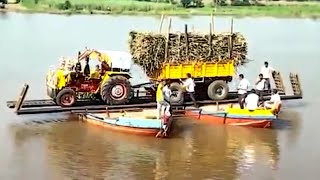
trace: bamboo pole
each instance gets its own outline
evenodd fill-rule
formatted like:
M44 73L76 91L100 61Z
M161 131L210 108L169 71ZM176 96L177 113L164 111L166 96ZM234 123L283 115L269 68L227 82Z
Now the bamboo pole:
M168 50L169 40L171 25L171 18L170 16L169 20L167 32L166 42L165 51L165 59L167 62L168 54Z
M229 39L230 45L229 49L230 53L230 58L232 58L233 46L233 18L231 18L231 22L230 33Z
M233 18L231 18L231 30L230 30L232 34L233 32Z
M218 6L217 1L219 0L215 0L215 6L214 10L215 14L217 10L217 4Z
M189 48L188 33L188 27L186 23L185 25L185 34L186 48L186 53L187 61L189 58Z
M211 26L212 32L214 35L214 16L212 11L211 16Z
M27 94L29 87L29 85L28 84L24 84L24 85L20 94L17 100L15 107L15 111L17 114L20 110L23 104L25 98Z
M164 17L164 15L162 13L160 22L159 27L159 33L161 33L163 23Z
M209 41L208 39L209 43L209 56L208 54L209 58L211 58L212 52L212 24L210 23L209 27L210 25L209 29L210 27L209 32Z

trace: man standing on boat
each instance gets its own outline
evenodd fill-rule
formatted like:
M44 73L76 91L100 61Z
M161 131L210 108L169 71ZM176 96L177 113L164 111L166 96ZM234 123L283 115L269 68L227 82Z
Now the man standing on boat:
M170 86L169 88L170 83L167 81L168 82L163 81L158 84L156 95L157 106L158 114L157 118L159 119L163 113L164 115L166 111L168 113L170 113L171 105L170 101L171 93Z
M266 61L265 60L264 65L261 69L261 74L263 75L263 79L265 79L265 89L269 91L270 89L271 91L271 86L270 79L272 78L272 74L276 71L270 66L269 67L269 63Z
M158 86L157 91L156 98L157 100L158 120L161 116L162 118L161 120L162 124L162 128L158 133L156 136L157 137L161 134L164 136L168 135L166 133L168 129L168 123L172 114L172 110L170 100L172 93L170 89L170 82L168 81L164 81L166 82L160 82ZM160 115L163 114L163 116Z
M165 86L163 88L163 94L164 104L163 102L165 109L164 115L169 114L171 114L172 109L170 100L171 98L172 92L170 88L170 81L168 80L166 81L165 82Z
M157 115L157 119L160 119L162 110L162 104L164 100L163 93L163 83L164 82L160 81L157 87L156 95L157 109L158 114Z
M267 80L263 79L263 73L262 75L260 72L259 77L256 83L255 82L256 88L256 92L259 97L260 97L260 101L263 102L263 98L265 86L265 81Z
M238 91L238 101L241 109L244 109L244 102L248 89L250 85L249 81L246 79L245 79L243 74L240 74L239 77L240 81L237 89Z

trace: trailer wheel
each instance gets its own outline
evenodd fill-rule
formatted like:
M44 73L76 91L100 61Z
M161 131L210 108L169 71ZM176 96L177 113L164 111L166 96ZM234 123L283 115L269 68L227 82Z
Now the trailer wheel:
M109 78L107 82L103 86L100 93L101 94L101 98L104 102L108 104L115 105L124 104L128 102L130 97L131 91L131 85L129 81L126 77L117 75L118 76L113 76Z
M56 99L56 103L60 106L65 107L69 107L73 106L76 102L77 101L77 97L75 91L71 89L67 88L66 89L62 89L57 95Z
M229 88L226 82L222 80L216 80L218 81L214 81L208 86L208 90L207 93L210 99L215 100L222 100L226 98L229 92Z
M170 100L171 100L172 103L176 103L179 104L179 105L184 103L184 94L183 92L180 84L176 82L174 82L170 84L170 90L172 91L172 95Z

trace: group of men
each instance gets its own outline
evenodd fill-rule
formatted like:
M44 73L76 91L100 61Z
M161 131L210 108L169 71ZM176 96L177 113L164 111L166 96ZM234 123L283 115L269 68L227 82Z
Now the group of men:
M245 79L243 74L239 75L240 82L238 88L238 95L240 108L243 109L245 107L250 110L254 110L260 107L262 107L270 109L278 109L281 104L281 98L276 89L271 90L271 85L270 81L275 70L270 66L269 66L268 62L265 62L263 67L261 69L258 80L256 81L255 86L248 94L248 92L250 85L249 80ZM271 92L272 94L270 101L264 101L263 97L265 92Z
M159 83L157 88L156 95L157 106L158 112L157 117L158 119L162 116L164 120L164 129L166 128L166 124L169 118L171 117L172 113L171 99L172 93L170 86L171 82L168 80ZM197 103L195 97L195 84L190 73L187 73L187 79L184 81L182 81L183 87L187 92L196 107Z

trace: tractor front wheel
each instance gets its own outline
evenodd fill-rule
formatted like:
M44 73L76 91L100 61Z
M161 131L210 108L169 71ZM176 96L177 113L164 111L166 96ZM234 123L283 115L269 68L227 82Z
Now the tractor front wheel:
M62 89L57 95L56 99L56 103L60 106L65 107L69 107L73 106L76 102L77 101L77 97L75 91L71 89L67 88L66 89Z
M101 94L101 98L105 103L113 105L118 105L127 103L129 100L129 99L131 92L131 85L129 81L126 77L117 75L118 76L113 76L109 78L109 79L103 86L100 93Z

